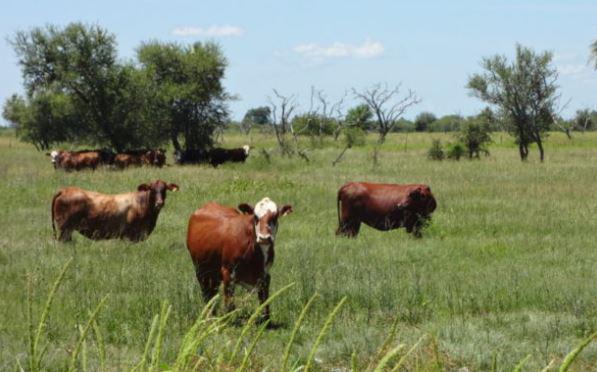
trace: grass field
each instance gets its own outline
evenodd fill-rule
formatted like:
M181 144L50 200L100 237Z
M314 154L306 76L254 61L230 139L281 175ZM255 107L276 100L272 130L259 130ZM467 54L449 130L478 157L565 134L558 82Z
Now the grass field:
M188 215L208 200L234 205L268 196L279 204L292 203L295 212L281 220L272 275L272 292L294 282L294 286L272 302L272 319L282 326L264 333L250 359L250 370L279 370L282 354L301 309L314 293L318 293L291 350L291 363L303 364L328 314L342 298L347 297L315 354L315 367L322 370L351 366L352 355L360 371L374 360L395 319L399 320L395 344L414 345L422 336L428 335L406 360L406 370L458 369L464 366L473 371L510 370L529 354L524 370L539 370L555 359L557 363L597 327L597 133L576 134L571 141L553 132L546 143L546 163L540 164L534 151L527 163L520 162L511 137L496 133L490 156L479 161L432 162L424 156L432 138L451 139L447 134L391 134L382 150L380 166L373 168L368 147L349 150L340 165L330 166L340 149L332 143L308 150L311 161L273 156L269 164L258 149L275 147L272 139L256 133L250 140L256 149L245 164L227 164L217 169L205 166L172 166L161 169L104 170L69 173L54 170L46 156L4 132L0 137L0 342L0 370L13 370L18 363L26 367L28 355L27 282L31 281L34 320L38 320L50 287L68 258L74 258L52 303L43 339L49 345L43 359L43 370L65 370L79 333L76 326L85 324L91 312L105 295L109 295L96 320L105 342L107 370L129 369L141 359L154 315L158 314L163 300L172 305L162 344L162 359L167 365L175 358L182 339L204 306L185 244ZM92 242L75 233L73 244L61 244L53 240L50 219L50 201L55 190L68 184L107 193L132 192L138 184L158 178L180 185L180 192L169 194L155 230L147 241L137 244L119 241ZM430 184L439 205L422 239L413 239L403 230L380 232L364 226L356 240L337 238L336 192L344 182L359 181ZM231 325L217 334L203 350L232 349L243 327ZM597 370L597 342L591 343L578 357L571 370ZM256 297L237 287L237 305L249 315L257 305ZM93 336L86 341L88 369L99 368ZM243 145L249 140L239 134L225 134L223 146Z

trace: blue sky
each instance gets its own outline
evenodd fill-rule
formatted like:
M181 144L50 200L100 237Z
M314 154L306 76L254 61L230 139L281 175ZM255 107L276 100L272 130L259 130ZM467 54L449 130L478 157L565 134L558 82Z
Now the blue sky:
M97 24L116 34L121 59L133 59L137 45L150 39L187 43L211 40L220 44L229 63L225 84L229 92L240 98L231 104L232 117L240 120L248 108L266 104L274 87L284 94L296 94L302 110L308 109L311 85L322 90L333 101L353 87L360 89L378 82L402 85L415 91L423 101L407 113L405 117L412 118L421 111L431 111L439 115L458 113L464 115L474 114L485 105L469 95L465 87L468 77L479 70L481 57L496 54L512 55L517 42L539 51L548 49L554 53L554 64L558 67L563 101L572 100L563 114L570 117L576 109L586 107L597 109L597 73L588 63L590 43L597 38L597 1L511 1L381 1L310 1L224 1L124 1L104 0L100 2L61 0L45 1L3 0L0 16L0 97L2 104L13 92L21 92L21 74L11 47L5 40L17 31L50 24L63 25L76 21ZM357 103L349 99L347 107Z

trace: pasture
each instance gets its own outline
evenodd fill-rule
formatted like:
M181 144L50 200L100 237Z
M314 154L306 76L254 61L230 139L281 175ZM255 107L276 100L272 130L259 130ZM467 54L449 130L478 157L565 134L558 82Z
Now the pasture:
M324 370L350 366L353 358L359 370L366 368L377 355L396 318L398 327L394 346L402 342L410 347L427 335L404 363L408 370L456 370L465 366L471 371L510 370L529 354L525 369L537 371L556 359L556 363L597 328L597 133L575 134L572 141L555 132L546 141L546 163L540 164L533 148L529 162L521 163L511 137L495 132L490 156L479 160L431 162L425 155L433 137L449 141L449 134L391 134L382 148L379 167L372 167L371 146L350 149L336 167L330 165L342 148L331 141L311 147L308 139L303 140L311 161L273 155L270 163L258 150L276 147L271 135L251 134L252 152L245 164L225 164L216 169L209 166L179 166L74 172L54 171L47 157L5 131L0 137L0 223L0 370L14 369L16 364L28 365L27 282L31 282L34 320L38 320L50 287L68 258L74 259L54 299L42 340L48 343L42 366L48 370L65 370L79 333L76 325L83 325L102 298L109 295L96 320L104 339L107 370L131 369L141 358L154 315L159 314L162 300L173 306L163 334L162 359L168 365L175 357L183 337L204 306L185 244L188 215L210 199L233 206L245 201L252 204L267 195L279 204L292 203L295 212L280 221L271 293L291 283L296 284L272 301L272 319L279 327L265 331L251 356L249 370L279 370L281 356L303 305L317 292L291 351L291 364L302 365L328 315L342 298L347 297L316 352L314 368ZM50 200L60 186L73 185L109 194L135 190L137 185L157 178L180 185L180 192L169 193L153 234L144 242L133 244L121 241L92 242L75 233L73 243L63 244L54 241L50 221ZM347 181L429 184L439 205L421 239L412 238L402 229L383 233L364 226L356 239L337 238L336 191ZM221 330L204 348L206 353L232 349L243 327L234 324ZM585 348L572 366L573 371L597 370L597 341ZM257 304L256 297L238 286L235 300L242 313L250 314ZM244 135L225 133L222 147L237 147L250 141ZM88 369L99 368L93 336L86 342ZM168 163L174 163L169 150Z

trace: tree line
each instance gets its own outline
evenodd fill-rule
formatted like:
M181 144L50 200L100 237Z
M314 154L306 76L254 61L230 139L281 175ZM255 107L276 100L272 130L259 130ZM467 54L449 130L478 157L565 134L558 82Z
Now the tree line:
M470 76L467 87L470 94L489 105L476 115L466 117L456 114L437 117L432 112L422 112L412 121L405 119L403 115L421 100L412 90L405 90L399 85L376 84L363 90L352 89L336 101L331 101L323 92L312 88L310 109L299 112L296 95L285 95L275 90L266 105L249 109L240 123L230 122L228 103L233 97L222 87L227 62L218 44L197 42L189 45L154 41L140 43L133 61L123 61L117 57L115 36L99 26L72 23L63 28L50 26L17 32L9 41L16 53L24 81L25 95L14 94L4 103L3 116L14 127L19 138L43 150L62 142L99 146L119 151L159 146L170 142L177 151L206 150L213 146L215 135L231 124L236 124L241 131L248 134L254 128L267 128L274 133L282 153L299 155L309 160L299 144L299 136L309 136L316 142L326 136L345 141L346 149L363 142L366 132L375 132L377 136L374 158L390 132L476 132L507 131L515 138L522 161L528 157L530 144L537 144L541 161L545 158L543 142L549 130L560 130L571 136L572 131L597 130L597 111L591 109L579 110L571 120L564 120L560 114L564 107L557 83L558 73L552 62L552 54L517 45L514 60L498 55L482 58L481 71ZM358 103L344 111L344 103L349 95ZM591 47L597 69L597 40Z

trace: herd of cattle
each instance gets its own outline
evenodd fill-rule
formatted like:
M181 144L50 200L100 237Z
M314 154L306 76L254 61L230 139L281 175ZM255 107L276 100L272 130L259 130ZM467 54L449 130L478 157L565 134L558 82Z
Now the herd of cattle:
M254 207L246 203L239 204L236 208L208 202L191 215L188 224L186 242L205 301L209 301L218 291L219 286L223 284L225 306L228 311L233 308L232 299L235 283L256 290L261 303L265 302L269 295L270 277L269 270L274 260L274 243L280 218L294 211L292 206L287 204L280 207L267 197L256 203ZM160 212L165 204L167 191L179 191L179 185L158 180L149 183L140 184L135 192L113 195L109 195L74 187L61 188L53 197L51 207L52 228L58 241L71 241L74 230L92 240L119 238L136 242L146 239L154 229ZM417 237L421 236L421 230L437 206L429 186L421 184L403 185L350 182L340 188L337 195L338 220L339 224L336 234L351 237L357 236L361 223L383 231L404 227L407 231ZM117 154L114 158L114 164L148 164L160 166L164 164L165 158L163 152L156 150L131 154ZM61 154L52 157L57 167L69 162L77 170L75 158L87 164L97 164L108 156L97 151L94 157L89 152ZM262 320L270 319L269 307L265 307ZM222 161L223 157L213 157L214 162ZM248 155L248 147L242 152Z
M115 153L110 150L102 149L96 149L94 150L83 150L75 151L55 150L45 154L50 157L53 165L55 169L62 169L68 171L88 169L94 170L101 166L113 166L119 169L123 169L132 166L148 166L163 167L166 163L166 154L165 150L159 149L150 149L129 151L121 153ZM193 150L180 151L175 152L175 160L178 165L208 163L215 167L227 162L244 162L249 154L250 147L246 145L241 148L232 149L216 148L207 151Z

